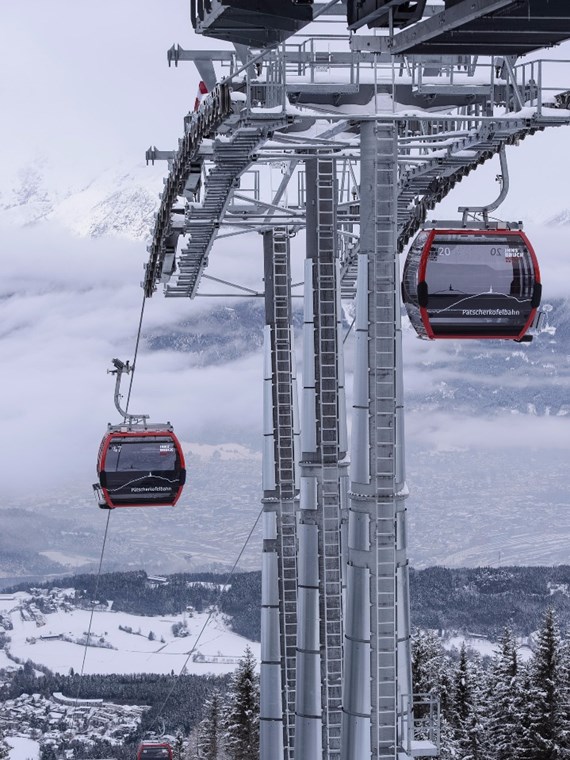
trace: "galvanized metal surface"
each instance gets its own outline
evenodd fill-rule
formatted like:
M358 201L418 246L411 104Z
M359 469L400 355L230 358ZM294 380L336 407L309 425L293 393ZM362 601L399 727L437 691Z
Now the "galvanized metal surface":
M548 80L548 61L517 65L497 57L482 61L468 55L389 57L385 38L310 35L255 54L239 43L234 51L189 52L173 47L170 61L193 60L209 79L223 71L218 105L207 99L185 122L185 137L177 151L151 151L149 159L168 159L171 168L154 231L144 286L148 296L164 281L167 296L195 297L216 237L258 231L264 235L266 294L263 481L265 522L263 566L262 687L262 760L397 760L438 754L437 705L428 706L434 723L428 740L416 740L411 688L401 340L397 254L425 221L427 214L465 176L506 148L545 128L570 123L568 78L558 87ZM288 266L289 236L307 225L300 505L296 504L294 368ZM350 500L347 505L346 436L340 293L345 298L356 298L356 344ZM256 171L253 194L237 186L253 165ZM470 2L472 14L500 6L500 0ZM268 195L266 173L281 168L277 189ZM190 235L186 248L178 250L179 238Z
M296 681L297 566L296 557L296 500L298 496L297 459L298 422L292 327L290 243L287 229L281 228L264 234L264 264L266 295L266 322L265 333L263 485L264 532L262 578L261 743L261 760L272 760L276 757L293 758L293 739Z
M339 377L342 366L339 357L342 347L339 328L338 273L336 225L337 183L335 161L319 158L307 163L307 209L309 213L305 275L304 356L303 389L303 422L301 432L301 495L298 538L299 542L299 614L297 624L297 691L295 737L295 760L313 760L324 752L332 760L339 758L341 742L342 653L341 512L341 464L346 452L346 439L344 403L344 378Z

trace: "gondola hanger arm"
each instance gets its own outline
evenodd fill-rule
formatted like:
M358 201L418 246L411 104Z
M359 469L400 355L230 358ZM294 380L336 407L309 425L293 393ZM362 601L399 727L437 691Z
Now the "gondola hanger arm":
M138 414L131 414L121 408L120 400L122 397L120 390L121 382L123 373L129 374L134 370L134 366L130 365L129 361L124 362L116 358L111 361L115 369L108 370L107 372L116 376L114 399L115 406L119 413L124 418L124 422L129 425L140 423L146 424L146 419L147 421L150 415Z
M499 150L501 173L497 175L496 180L500 183L501 187L499 195L496 200L489 204L484 206L474 207L459 207L458 210L462 215L462 225L467 228L467 218L468 214L482 214L485 224L488 225L488 214L498 208L505 199L509 190L509 177L505 146L503 144Z

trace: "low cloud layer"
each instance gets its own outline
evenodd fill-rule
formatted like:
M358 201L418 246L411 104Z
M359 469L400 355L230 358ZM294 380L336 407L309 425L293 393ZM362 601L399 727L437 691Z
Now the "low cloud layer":
M97 448L108 421L119 422L113 403L114 378L106 374L113 357L132 360L142 300L142 264L146 257L145 245L109 239L79 239L49 223L32 228L2 231L2 282L0 286L0 349L2 353L0 415L6 449L2 464L2 486L7 497L81 479L88 485L93 481ZM165 351L147 352L142 340L131 402L131 411L150 414L154 421L171 420L185 440L223 439L224 431L260 430L262 365L259 357L249 357L222 367L194 369L187 354ZM212 300L164 299L160 293L146 301L143 331L162 328L212 307ZM261 284L255 265L245 282Z
M112 358L132 359L142 297L140 284L146 253L144 245L108 239L78 239L54 224L47 223L19 230L3 229L2 280L0 287L0 349L2 353L0 420L8 446L3 462L3 488L7 496L82 479L88 487L93 478L97 447L108 421L118 421L113 404L114 379L106 373ZM216 440L242 435L252 441L260 435L262 362L260 352L222 366L194 367L188 354L171 351L148 352L142 341L130 410L147 413L156 421L172 421L184 440ZM447 412L435 411L423 416L409 415L408 435L419 444L434 448L466 447L568 446L565 418L502 417L476 420L457 416L449 406ZM460 344L417 341L409 331L405 341L408 388L416 393L442 380L460 356ZM259 290L262 286L260 240L254 235L237 241L228 238L214 254L208 272ZM166 299L159 293L146 302L144 330L165 329L192 314L200 314L223 301L207 299ZM570 280L563 230L538 230L535 239L543 250L545 290L561 296ZM296 266L303 259L302 242L295 240ZM347 365L350 372L350 340ZM218 293L229 289L218 285Z

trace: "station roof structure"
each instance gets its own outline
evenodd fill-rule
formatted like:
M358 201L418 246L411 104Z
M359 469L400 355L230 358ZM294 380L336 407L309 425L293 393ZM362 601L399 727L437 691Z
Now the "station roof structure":
M535 50L559 44L570 37L570 3L566 0L446 0L445 9L395 34L389 44L391 54L429 54L446 55L461 54L490 55L524 55Z
M192 0L192 21L197 33L231 42L235 48L186 50L175 44L168 53L168 62L193 61L208 93L184 119L184 134L175 150L148 149L146 161L167 160L169 167L153 232L143 286L149 298L161 283L168 297L195 297L205 274L214 240L284 226L295 231L305 227L304 162L313 155L333 152L343 176L342 201L339 205L341 267L342 297L354 298L356 265L359 248L352 226L358 224L359 198L352 163L358 160L358 122L369 120L397 120L399 132L398 175L398 248L402 249L434 208L462 178L502 150L545 128L570 124L570 97L566 80L553 79L541 60L515 62L519 53L550 46L570 37L570 0L447 0L437 3L419 0L274 0ZM334 32L309 35L303 28L322 15ZM272 171L279 180L269 202L260 196L260 182L271 181ZM358 34L346 32L346 21L356 17ZM382 33L367 34L363 27L383 28ZM504 62L486 60L486 54L505 57Z
M347 14L348 27L354 31L366 26L402 29L386 39L384 50L393 54L480 55L524 55L532 51L558 44L570 37L570 2L566 0L446 0L443 6L426 6L426 0L340 0L336 3L315 3L311 0L274 0L270 3L259 0L191 0L192 23L197 32L204 35L255 48L267 48L284 41L308 24L323 11Z
M295 3L290 0L273 0L269 3L264 0L191 0L191 11L192 23L197 32L207 36L257 48L265 48L283 41L291 36L313 20L313 0Z

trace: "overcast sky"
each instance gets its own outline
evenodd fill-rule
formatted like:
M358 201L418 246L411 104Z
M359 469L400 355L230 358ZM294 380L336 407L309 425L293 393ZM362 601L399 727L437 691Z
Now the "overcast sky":
M182 131L182 120L194 98L198 78L191 63L168 69L166 51L174 42L186 47L207 47L211 44L192 34L188 0L49 0L2 0L0 10L0 99L3 116L0 122L0 140L4 176L34 154L47 157L57 165L60 177L89 180L92 173L120 161L136 162L143 159L146 148L152 144L166 149L174 147Z
M182 119L194 102L198 77L191 64L168 69L165 51L175 42L186 48L216 45L192 34L188 0L0 0L0 148L2 155L0 190L8 193L18 168L39 156L48 160L50 179L61 187L85 185L98 173L119 163L139 163L150 143L165 149L174 147L182 132ZM91 480L98 443L108 420L114 419L111 378L104 374L112 357L131 358L142 295L139 284L146 255L145 244L110 239L80 239L52 222L24 230L0 224L2 275L0 283L0 349L2 353L0 419L9 450L4 459L3 489L12 496L22 488L38 489L44 480L55 485L70 477ZM254 429L261 429L261 365L257 356L239 360L223 374L215 367L198 371L190 367L185 354L142 352L132 409L151 412L155 420L173 419L188 440L202 436L217 423L237 425L245 421ZM538 222L570 205L567 178L570 174L569 130L565 127L529 138L520 147L510 149L512 193L501 211L508 217ZM210 273L257 287L261 273L260 244L256 238L228 240L214 250ZM541 243L546 295L565 295L570 277L567 228L549 232L538 226L533 239ZM487 202L497 195L498 160L463 182L437 213L452 217L458 204ZM144 327L167 325L211 304L204 299L191 302L165 299L158 293L148 304ZM409 344L410 383L416 382L422 372L425 352L443 350L414 341ZM513 430L509 437L515 446L521 438ZM62 459L71 471L62 471Z

